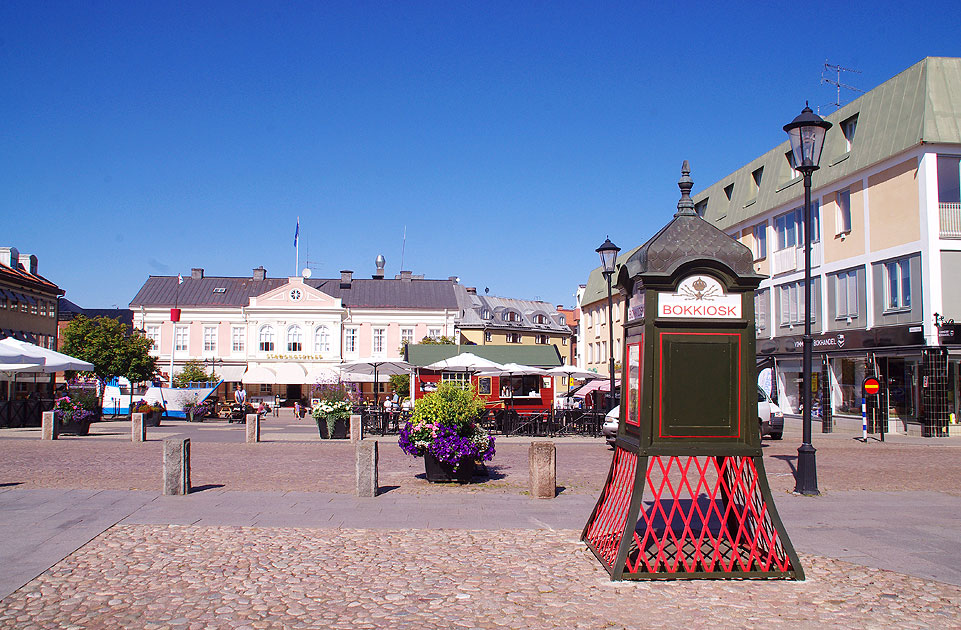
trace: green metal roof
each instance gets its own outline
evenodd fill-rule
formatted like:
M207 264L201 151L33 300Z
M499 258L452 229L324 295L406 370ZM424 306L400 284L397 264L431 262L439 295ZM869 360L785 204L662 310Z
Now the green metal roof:
M826 137L819 170L812 175L812 187L818 189L923 143L961 144L961 58L928 57L824 118L833 124ZM709 200L703 217L722 229L727 229L771 210L801 199L804 194L800 176L790 180L790 168L785 156L790 147L787 140L692 197L696 203ZM841 123L857 115L857 125L852 148L848 150ZM755 187L752 175L758 168L763 168L760 187ZM729 201L723 189L734 183L733 196Z
M420 367L460 354L469 352L486 359L502 364L512 362L522 365L547 368L559 366L563 363L556 347L552 345L461 345L439 344L409 344L406 348L406 360L413 365Z

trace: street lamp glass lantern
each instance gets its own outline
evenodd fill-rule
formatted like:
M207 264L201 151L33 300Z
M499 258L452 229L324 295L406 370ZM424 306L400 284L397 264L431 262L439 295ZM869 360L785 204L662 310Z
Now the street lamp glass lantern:
M620 249L607 238L603 244L596 250L600 256L602 266L605 274L613 273L616 258Z
M827 131L832 125L813 112L807 105L794 120L783 128L788 135L794 158L795 168L802 172L806 169L812 171L818 169L825 136Z

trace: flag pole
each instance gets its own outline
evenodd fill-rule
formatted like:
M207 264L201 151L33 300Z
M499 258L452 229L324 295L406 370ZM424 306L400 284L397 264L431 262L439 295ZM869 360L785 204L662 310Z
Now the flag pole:
M294 276L300 275L299 274L298 270L299 264L299 217L298 215L297 220L294 242L295 246L295 265Z

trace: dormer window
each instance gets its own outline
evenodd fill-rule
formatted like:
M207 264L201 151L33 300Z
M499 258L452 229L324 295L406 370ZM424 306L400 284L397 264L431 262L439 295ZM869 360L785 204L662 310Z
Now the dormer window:
M846 150L850 151L853 145L857 124L858 116L856 113L855 115L841 122L840 126L846 143Z
M754 185L756 194L758 192L761 184L763 173L763 167L760 167L752 172L752 178Z
M784 154L789 166L789 174L791 179L797 178L800 174L797 170L794 156L793 151L789 151Z
M502 316L503 321L508 322L519 322L520 318L519 314L515 311L505 311Z
M724 188L724 192L726 197L728 201L732 201L734 187L734 183L730 184Z
M490 310L485 308L481 312L481 318L485 320L490 320L491 318L491 314Z
M708 203L708 199L706 197L705 199L695 204L695 212L698 216L703 218L705 214L707 207Z
M560 314L558 318L560 325L566 325L566 317L564 314Z
M547 318L545 315L541 314L536 314L533 318L533 322L536 324L547 324Z

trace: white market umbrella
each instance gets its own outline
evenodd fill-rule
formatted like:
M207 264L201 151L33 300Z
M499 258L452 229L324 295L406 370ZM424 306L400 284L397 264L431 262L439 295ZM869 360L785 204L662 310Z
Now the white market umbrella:
M348 362L338 365L342 375L349 376L373 376L375 401L375 409L378 409L379 397L377 385L377 379L378 373L388 375L406 374L415 367L409 363L400 359L394 360L372 358ZM349 378L345 380L353 380Z
M572 365L561 365L547 370L548 373L557 376L566 376L568 379L568 390L567 395L569 398L571 391L571 386L570 379L587 380L599 379L603 377L599 373L582 370Z
M443 360L438 361L422 367L421 369L435 370L440 371L464 371L469 372L495 370L503 369L504 366L488 359L481 357L469 352L465 352Z
M40 371L46 373L52 373L69 370L80 371L92 371L94 368L93 364L68 355L10 338L0 340L0 349L21 353L30 357L34 363L39 363L38 359L42 360L42 366L32 371Z

